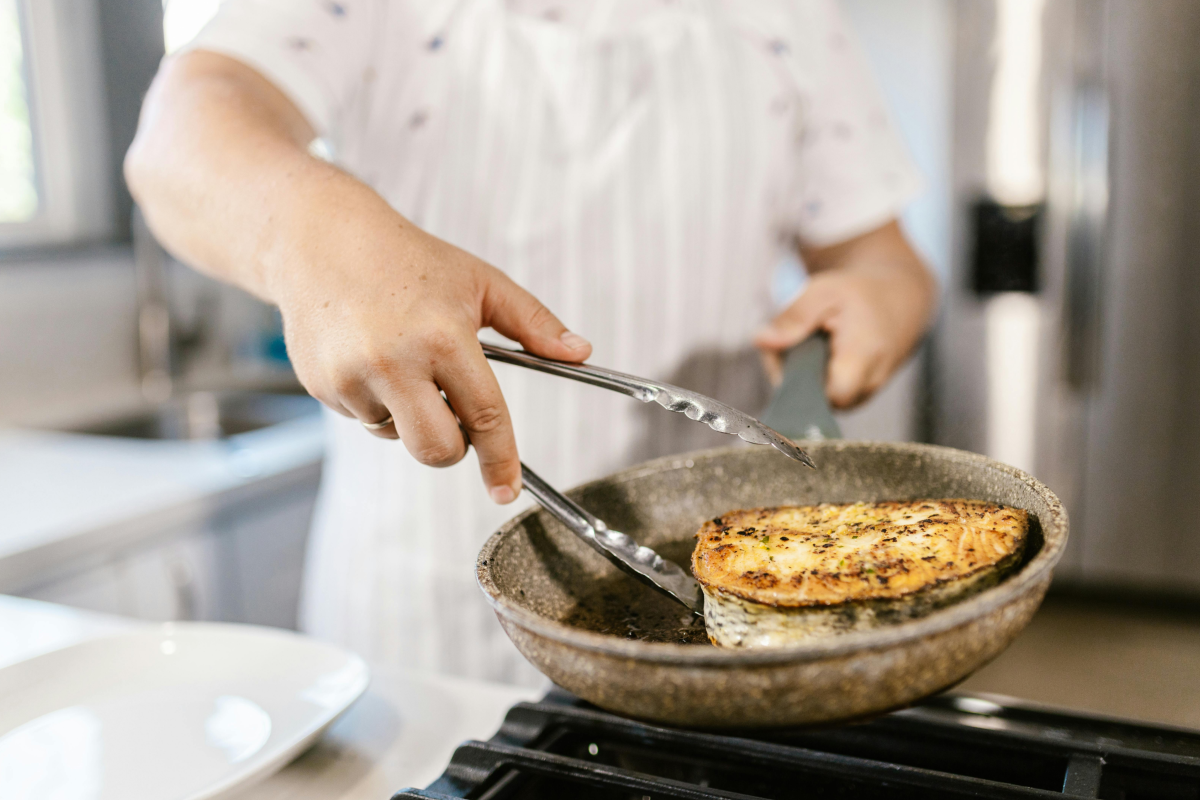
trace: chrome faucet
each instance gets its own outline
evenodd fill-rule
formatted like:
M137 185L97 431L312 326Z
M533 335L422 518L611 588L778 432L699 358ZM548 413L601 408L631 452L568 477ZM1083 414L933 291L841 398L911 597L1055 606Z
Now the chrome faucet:
M168 255L150 231L139 208L134 206L131 219L134 267L137 289L137 312L140 390L147 401L156 404L166 400L173 394L172 345L172 325L167 290L166 272Z
M133 256L137 288L137 314L140 387L144 398L151 404L160 404L177 393L183 374L185 357L203 345L207 339L203 314L199 315L196 324L188 331L172 317L169 290L170 257L149 229L140 210L134 207L132 217Z

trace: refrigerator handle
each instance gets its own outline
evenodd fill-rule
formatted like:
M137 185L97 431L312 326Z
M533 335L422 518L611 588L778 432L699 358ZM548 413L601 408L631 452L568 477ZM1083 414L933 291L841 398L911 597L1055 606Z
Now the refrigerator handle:
M1109 200L1109 139L1110 111L1107 91L1099 81L1089 81L1078 87L1073 104L1073 159L1071 205L1068 237L1065 303L1066 332L1065 345L1066 378L1072 389L1083 390L1093 388L1099 379L1102 290L1104 274L1104 242Z

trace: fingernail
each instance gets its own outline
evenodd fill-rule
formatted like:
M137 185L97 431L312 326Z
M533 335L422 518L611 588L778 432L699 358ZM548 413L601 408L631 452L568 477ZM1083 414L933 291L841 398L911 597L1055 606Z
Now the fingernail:
M497 504L504 505L512 502L516 499L516 494L513 488L507 485L499 485L493 487L489 490L489 494L493 502Z
M568 347L575 350L582 349L590 346L589 342L581 336L571 331L564 331L560 336L560 340Z

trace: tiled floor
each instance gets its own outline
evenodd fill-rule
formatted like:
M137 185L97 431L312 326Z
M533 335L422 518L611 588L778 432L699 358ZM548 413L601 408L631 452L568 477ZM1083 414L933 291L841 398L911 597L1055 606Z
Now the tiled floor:
M1002 655L962 684L960 689L1009 695L1070 708L1200 729L1200 613L1166 612L1141 606L1073 597L1050 597L1030 625Z

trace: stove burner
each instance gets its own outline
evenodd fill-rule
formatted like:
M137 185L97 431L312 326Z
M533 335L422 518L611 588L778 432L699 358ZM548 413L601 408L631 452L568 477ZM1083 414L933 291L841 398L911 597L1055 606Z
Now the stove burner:
M426 789L401 790L393 799L535 800L539 798L607 800L742 798L873 798L935 800L966 798L1100 798L1119 800L1200 800L1200 732L1066 713L1008 698L963 694L943 694L915 707L859 724L833 728L711 733L659 727L605 713L557 690L538 703L513 706L497 734L488 742L466 742L456 751L445 773Z

